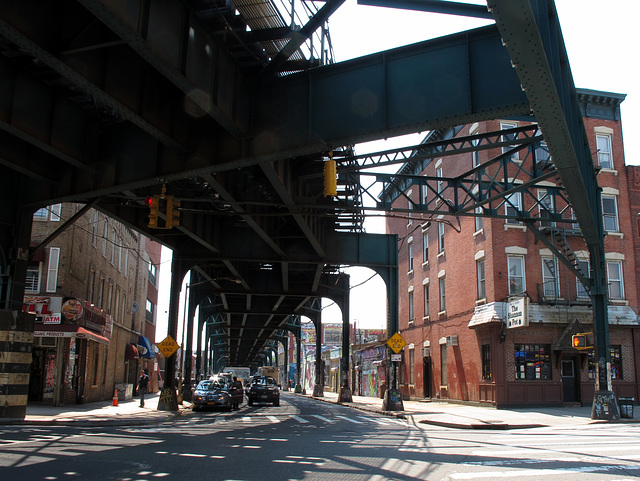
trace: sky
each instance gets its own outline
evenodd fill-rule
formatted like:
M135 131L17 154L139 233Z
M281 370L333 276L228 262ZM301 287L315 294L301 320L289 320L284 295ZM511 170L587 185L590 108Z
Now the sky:
M640 131L640 88L637 52L640 41L636 31L640 14L640 0L555 0L575 85L580 88L617 93L627 95L621 106L624 145L626 164L640 165L640 144L631 141ZM329 20L329 28L336 61L341 61L485 25L488 21L455 16L358 5L355 0L348 0ZM360 328L386 328L386 301L384 283L368 269L356 268L347 270L351 276L351 293L350 320ZM424 135L414 135L407 138L373 142L356 146L356 153L363 154L418 143ZM159 317L156 338L159 342L166 337L166 312L168 308L168 295L160 297L167 305L159 304ZM166 290L170 271L169 250L163 248L163 261L160 271L160 291ZM340 310L328 300L323 313L323 322L341 322ZM384 220L379 218L366 220L365 230L370 233L384 233ZM467 0L467 3L487 4L476 0Z

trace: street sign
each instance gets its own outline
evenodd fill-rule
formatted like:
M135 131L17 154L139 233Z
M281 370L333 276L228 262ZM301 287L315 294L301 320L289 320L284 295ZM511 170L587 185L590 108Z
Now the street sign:
M402 337L399 332L396 332L392 337L387 340L387 344L396 354L399 353L406 344L406 342Z
M402 354L398 354L400 353L396 354L392 354L391 357L391 361L394 362L401 362L402 360Z
M167 358L173 355L179 348L179 346L175 340L171 336L167 336L164 340L157 344L158 349L164 354Z

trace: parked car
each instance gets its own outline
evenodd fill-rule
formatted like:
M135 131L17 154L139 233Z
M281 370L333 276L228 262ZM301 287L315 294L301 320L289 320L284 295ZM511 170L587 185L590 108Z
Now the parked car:
M280 406L280 392L276 381L273 377L267 376L255 376L252 380L248 395L248 405L251 406L256 402L263 403L271 403L275 406Z
M230 411L234 400L228 389L228 384L221 380L204 380L199 383L193 392L192 399L192 410L197 411L204 408L222 408Z

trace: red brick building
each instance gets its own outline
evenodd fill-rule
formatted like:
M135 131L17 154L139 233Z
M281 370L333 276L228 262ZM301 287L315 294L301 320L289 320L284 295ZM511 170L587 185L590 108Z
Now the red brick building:
M416 204L426 204L433 192L443 193L439 202L448 203L453 191L436 178L455 178L477 166L487 173L505 177L495 164L483 164L509 151L511 146L500 147L404 164L401 173L432 177L428 182L433 191L411 181L401 193L388 189L382 195L394 200L393 208L406 214L387 218L387 232L399 236L399 330L406 341L398 384L405 398L434 398L490 403L498 406L576 403L591 404L593 397L595 373L592 350L575 350L571 345L571 334L593 331L593 317L589 294L570 269L556 259L551 250L535 238L530 225L515 218L517 210L536 213L545 211L540 205L554 205L569 222L573 215L567 200L557 189L559 179L552 177L525 192L511 193L496 203L484 205L502 218L463 216L458 217L419 212ZM609 286L609 310L612 384L615 395L639 398L640 344L636 251L639 255L640 171L625 166L619 106L625 95L579 90L579 99L602 191L603 220L607 234L605 240L606 264ZM560 237L569 244L583 271L589 272L589 256L577 224L546 221L536 224L543 235ZM429 133L427 141L483 134L532 124L525 122L493 120ZM508 153L514 160L508 179L515 184L526 181L518 166L524 170L549 160L543 141L532 148ZM510 310L518 314L509 319Z

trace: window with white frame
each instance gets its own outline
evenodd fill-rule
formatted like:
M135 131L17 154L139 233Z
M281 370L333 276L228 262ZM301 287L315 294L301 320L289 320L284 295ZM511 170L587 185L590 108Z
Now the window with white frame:
M588 298L589 294L587 290L583 284L577 276L576 278L576 294L577 298ZM584 275L590 277L590 264L588 260L578 260L580 270L581 270Z
M408 293L408 297L409 317L409 321L412 322L415 320L414 303L414 293L411 289Z
M99 215L98 211L94 211L94 217L92 225L92 244L95 248L97 245L98 232L99 224Z
M56 222L61 220L61 206L63 206L59 203L39 209L34 213L33 218L39 220L48 220Z
M58 203L51 206L50 207L50 215L49 220L55 222L59 222L61 219L61 212L62 204Z
M424 285L423 283L423 292L424 312L424 317L428 317L430 316L429 309L429 283L425 283Z
M486 298L485 275L485 262L484 258L476 260L477 282L477 298L478 300Z
M518 216L523 207L522 196L522 192L515 192L505 197L505 215L514 217ZM521 224L521 222L515 219L506 219L506 223L511 224Z
M445 226L443 222L438 222L438 253L443 253L445 248Z
M446 299L445 280L445 276L443 276L439 278L439 308L440 312L442 312L446 311Z
M108 233L108 222L105 218L103 229L102 250L102 254L106 259L107 255Z
M25 286L25 291L31 293L38 293L40 290L40 264L37 266L28 266L27 268Z
M477 150L473 150L471 154L472 156L472 168L473 168L477 167L480 163L479 158L479 151ZM472 141L471 139L471 144L474 148L478 146L480 142L480 139L473 139ZM468 135L473 136L478 134L478 130L479 129L475 128L472 131L471 129Z
M483 217L480 216L483 212L483 210L481 206L477 206L474 211L476 215L474 219L475 223L475 232L480 232L483 228Z
M509 295L514 295L523 293L526 289L525 278L524 256L519 256L510 255L508 258L508 273L509 291Z
M545 189L538 189L537 193L538 199L538 206L539 216L542 218L550 218L555 211L555 200L552 191ZM540 226L551 227L555 226L555 222L549 221L541 221Z
M620 300L625 298L624 297L623 274L621 261L607 261L608 294L610 299Z
M407 220L408 225L412 225L412 217L413 203L411 197L412 192L410 190L408 193L407 207L408 211L408 222Z
M416 384L415 383L415 355L414 357L415 349L410 347L409 352L409 383L412 385Z
M440 195L443 192L444 188L444 181L442 180L438 180L437 183L437 191ZM443 176L443 171L442 166L438 166L436 169L436 177L438 178L442 178Z
M501 130L507 130L512 129L518 127L518 123L508 122L501 122L500 127ZM502 135L502 142L508 142L516 140L518 134L514 133L506 133ZM513 149L517 145L508 145L502 147L502 152L503 154ZM518 152L516 151L511 154L510 159L514 160L518 160Z
M611 136L606 134L596 134L596 145L598 156L598 162L599 166L605 169L613 169L613 165L611 143Z
M413 242L411 241L409 242L408 243L408 269L411 273L414 269L414 261Z
M619 232L618 218L616 196L608 195L602 195L602 206L604 227L607 232Z
M423 233L423 263L427 263L429 259L429 247L428 230L424 230Z
M47 273L46 292L51 293L55 293L57 289L58 272L60 253L60 248L54 247L49 248L49 261Z
M116 240L117 234L116 236L116 231L117 230L113 229L112 234L111 248L110 255L110 262L113 266L115 263L115 256Z
M428 201L428 188L427 184L423 184L420 189L421 195L421 201L423 205L427 205Z
M542 269L543 291L545 297L554 299L559 297L559 287L558 268L557 259L554 257L542 257Z

